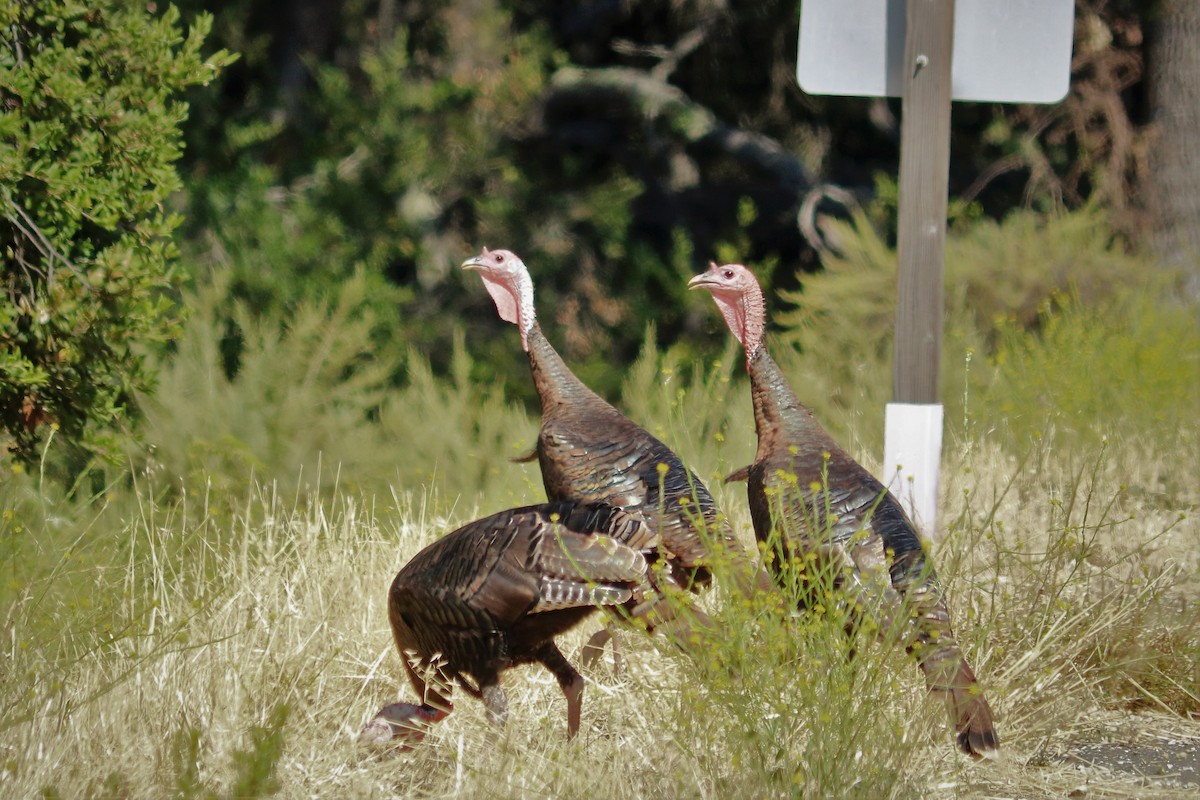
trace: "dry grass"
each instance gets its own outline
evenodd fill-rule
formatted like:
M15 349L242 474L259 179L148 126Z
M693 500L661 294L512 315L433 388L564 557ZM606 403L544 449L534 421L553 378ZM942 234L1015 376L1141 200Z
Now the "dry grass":
M417 550L461 522L498 509L472 497L450 505L422 493L366 501L344 496L326 504L295 502L254 490L225 518L192 499L161 509L148 499L120 527L121 546L103 568L75 571L62 567L20 589L4 620L0 792L9 797L401 797L648 797L881 796L1044 797L1096 797L1195 796L1167 779L1081 767L1063 760L1083 742L1200 741L1198 686L1200 531L1194 518L1152 494L1128 491L1138 472L1160 469L1112 446L1071 466L1037 455L1023 462L976 442L948 454L943 508L949 520L935 556L947 583L961 639L993 701L1004 746L1002 761L974 763L956 753L940 705L926 696L915 667L885 647L867 645L852 667L834 626L780 613L769 598L751 606L717 595L704 600L726 627L695 661L660 641L626 633L627 673L615 678L606 665L589 675L581 737L565 741L565 704L550 674L532 667L507 674L511 719L504 732L488 728L480 705L467 697L415 752L359 749L356 733L381 705L410 697L387 628L384 600L392 575ZM740 484L718 492L738 529L748 536L749 521ZM565 652L575 654L597 621L564 638ZM102 616L75 598L92 595L112 600ZM110 509L93 526L117 525Z

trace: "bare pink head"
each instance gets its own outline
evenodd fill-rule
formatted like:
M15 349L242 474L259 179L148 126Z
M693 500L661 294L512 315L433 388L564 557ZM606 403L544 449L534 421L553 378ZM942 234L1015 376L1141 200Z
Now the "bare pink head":
M718 265L711 261L709 269L691 280L688 285L690 289L705 289L711 293L730 330L744 347L748 362L762 345L765 326L765 306L763 294L756 278L748 268L740 264L730 264Z
M527 334L535 322L532 281L526 267L520 258L508 250L489 250L484 246L480 255L470 258L461 265L462 269L478 271L503 320L517 325L521 333L523 349L528 350Z

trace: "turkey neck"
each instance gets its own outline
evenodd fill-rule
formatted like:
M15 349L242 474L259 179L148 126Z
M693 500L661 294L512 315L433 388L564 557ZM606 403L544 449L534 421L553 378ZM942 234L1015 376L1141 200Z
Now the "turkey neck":
M751 384L758 443L756 464L776 451L788 447L797 447L802 455L823 451L836 452L837 445L812 414L798 399L776 363L770 356L765 346L760 346L747 363Z
M580 403L609 405L576 377L541 332L538 325L534 323L527 332L528 357L535 386L541 400L543 417L548 417L563 409L568 409Z

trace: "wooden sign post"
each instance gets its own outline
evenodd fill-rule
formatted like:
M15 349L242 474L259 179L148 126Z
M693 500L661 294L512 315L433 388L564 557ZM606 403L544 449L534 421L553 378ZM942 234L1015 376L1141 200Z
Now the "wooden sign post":
M931 539L935 534L943 416L939 387L944 298L944 245L948 199L954 0L907 0L899 178L897 294L893 376L893 402L887 405L885 423L884 478L921 530Z
M1074 0L956 0L932 0L806 0L801 8L800 41L797 74L801 87L809 93L878 96L899 94L902 99L897 296L892 403L887 405L883 481L888 484L925 535L933 539L937 530L937 504L943 420L939 389L944 299L944 241L947 214L951 99L1009 102L1058 102L1068 91Z

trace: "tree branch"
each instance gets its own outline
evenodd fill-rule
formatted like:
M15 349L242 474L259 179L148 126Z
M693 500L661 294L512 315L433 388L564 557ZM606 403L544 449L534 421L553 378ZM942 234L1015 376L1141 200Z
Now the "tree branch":
M544 100L548 102L560 99L595 101L607 97L617 97L634 108L648 121L657 123L692 145L715 148L749 168L770 176L798 199L814 185L813 177L799 159L770 137L724 124L706 107L694 101L678 88L643 71L624 67L593 68L564 67L556 72L551 80Z

